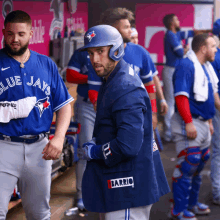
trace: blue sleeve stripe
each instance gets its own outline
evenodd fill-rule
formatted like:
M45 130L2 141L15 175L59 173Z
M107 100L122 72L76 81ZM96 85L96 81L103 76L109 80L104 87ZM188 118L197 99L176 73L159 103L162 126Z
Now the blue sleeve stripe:
M143 76L141 75L139 76L143 79L146 79L150 77L152 77L152 70L150 70L150 71L147 75Z
M80 72L80 69L76 67L70 66L69 66L66 68L74 70L78 72Z
M87 84L94 85L102 85L102 82L100 82L88 80L87 83Z
M156 70L152 75L153 78L155 76L158 75L158 71Z
M74 99L72 96L71 98L67 100L52 110L54 111L54 112L58 110L67 104L73 101Z
M179 49L182 49L183 48L182 45L178 45L178 46L174 48L174 52L175 51Z
M188 98L189 98L189 94L187 92L183 91L175 93L174 92L174 97L181 95L183 95L187 97Z

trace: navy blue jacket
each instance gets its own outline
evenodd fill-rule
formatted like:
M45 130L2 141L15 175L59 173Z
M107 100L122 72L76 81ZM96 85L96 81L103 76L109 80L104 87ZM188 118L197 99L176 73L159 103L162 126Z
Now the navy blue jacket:
M169 192L169 187L164 172L158 150L153 149L152 111L149 97L143 84L139 78L124 60L121 60L107 79L107 82L104 81L100 89L97 104L97 112L93 136L96 137L96 145L102 145L103 159L88 161L86 169L83 177L82 188L83 198L84 204L87 210L95 212L109 212L133 207L137 207L151 204L157 202L162 195ZM156 173L157 168L161 171Z

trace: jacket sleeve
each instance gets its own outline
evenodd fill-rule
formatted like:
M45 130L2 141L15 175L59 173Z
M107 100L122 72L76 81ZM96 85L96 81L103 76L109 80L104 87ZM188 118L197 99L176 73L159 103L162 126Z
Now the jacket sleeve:
M115 165L123 160L134 157L136 156L141 148L144 136L144 115L147 109L147 108L144 102L144 97L140 94L138 90L129 93L118 99L113 105L112 112L116 129L117 134L115 139L106 144L102 145L102 150L104 158L105 164L110 167ZM152 113L149 111L150 115Z

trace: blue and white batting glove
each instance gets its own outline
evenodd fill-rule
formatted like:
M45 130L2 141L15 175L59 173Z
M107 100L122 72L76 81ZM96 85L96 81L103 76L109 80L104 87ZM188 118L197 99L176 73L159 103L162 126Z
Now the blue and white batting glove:
M78 148L77 151L79 159L88 160L88 161L92 159L102 159L103 156L102 151L101 145L96 145L96 141L94 137L92 140L83 144L82 148Z
M92 147L96 146L97 145L90 143L92 142L86 142L88 143L84 143L82 147L83 148L78 148L77 151L79 159L85 160L89 160L88 161L94 158L91 157L91 151Z

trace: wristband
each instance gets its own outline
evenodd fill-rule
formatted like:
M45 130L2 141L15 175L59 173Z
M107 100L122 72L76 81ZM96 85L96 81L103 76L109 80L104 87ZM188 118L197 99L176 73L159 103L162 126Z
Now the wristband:
M91 154L91 158L94 159L103 159L102 146L100 145L95 145L93 146L92 147L90 153Z
M161 99L160 102L161 103L166 103L166 100L165 99Z
M147 86L145 86L145 87L148 93L155 93L156 92L156 88L154 84Z
M151 102L152 112L157 113L156 99L152 99Z

